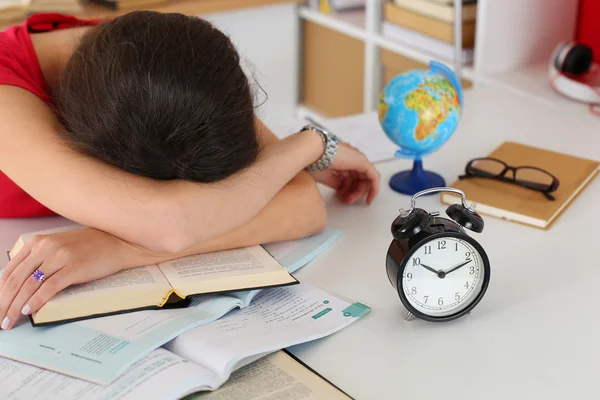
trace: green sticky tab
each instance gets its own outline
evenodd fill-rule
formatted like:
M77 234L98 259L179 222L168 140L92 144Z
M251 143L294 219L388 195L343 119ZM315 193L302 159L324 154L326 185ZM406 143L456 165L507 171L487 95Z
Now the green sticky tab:
M342 311L344 316L349 317L361 318L362 317L371 311L370 307L367 306L361 303L356 303L352 304Z
M331 308L327 308L312 316L312 318L316 320L317 319L328 313L333 310Z

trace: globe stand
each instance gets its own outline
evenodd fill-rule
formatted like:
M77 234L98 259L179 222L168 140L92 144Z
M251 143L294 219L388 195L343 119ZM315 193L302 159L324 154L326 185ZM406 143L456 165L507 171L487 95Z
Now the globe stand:
M422 164L422 160L419 158L415 158L413 165L413 169L400 172L394 175L390 180L389 185L394 191L411 196L423 190L435 187L445 187L445 180L440 175L430 171L424 171Z

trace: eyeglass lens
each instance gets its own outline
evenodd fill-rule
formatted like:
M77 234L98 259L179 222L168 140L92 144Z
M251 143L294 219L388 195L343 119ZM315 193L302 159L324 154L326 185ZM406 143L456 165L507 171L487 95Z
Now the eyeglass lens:
M499 175L503 172L506 167L506 165L498 161L490 159L483 159L479 160L475 160L471 162L468 168L468 173L473 175L485 177L495 177Z
M553 182L553 178L545 172L537 169L525 167L521 167L516 170L515 175L515 179L522 184L534 189L543 190L549 189Z

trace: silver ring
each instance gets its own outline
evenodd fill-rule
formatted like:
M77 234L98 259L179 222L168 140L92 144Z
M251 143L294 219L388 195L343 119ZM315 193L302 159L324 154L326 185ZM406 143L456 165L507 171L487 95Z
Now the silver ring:
M42 282L45 280L45 274L41 271L38 269L37 269L33 272L32 276L35 280L41 283Z

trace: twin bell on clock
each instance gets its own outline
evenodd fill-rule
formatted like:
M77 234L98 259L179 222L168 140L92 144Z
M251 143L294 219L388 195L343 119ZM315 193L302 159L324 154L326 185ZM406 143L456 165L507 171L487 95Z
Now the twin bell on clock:
M410 210L400 210L400 214L393 222L391 228L393 239L388 249L386 260L387 275L408 312L407 319L415 317L428 321L437 322L453 320L470 312L482 299L488 287L490 276L490 264L486 253L481 245L466 233L466 229L478 233L483 232L484 224L483 218L467 205L464 193L457 189L446 187L437 187L418 192L411 198ZM438 212L428 212L415 206L417 197L444 191L452 192L461 196L462 204L452 204L446 210L447 218L441 217Z

